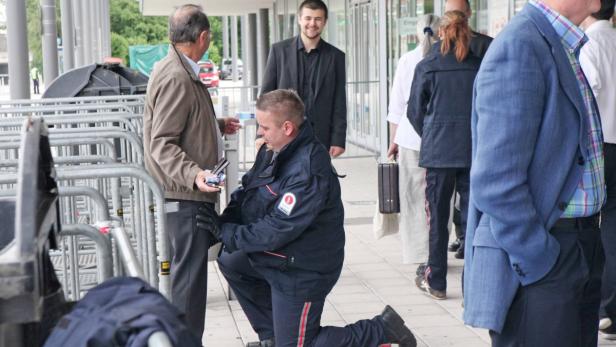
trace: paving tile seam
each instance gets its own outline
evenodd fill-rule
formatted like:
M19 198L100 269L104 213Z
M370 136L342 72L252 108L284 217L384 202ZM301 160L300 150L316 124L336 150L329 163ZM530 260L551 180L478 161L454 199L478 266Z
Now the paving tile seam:
M407 275L395 266L384 257L380 256L380 254L373 251L371 245L365 241L362 240L362 238L357 236L351 232L346 235L353 237L357 241L369 249L376 257L380 258L383 262L387 264L397 273L413 282L414 279L411 276ZM447 312L455 319L461 323L464 328L472 332L475 336L479 337L483 341L485 341L483 336L476 331L472 329L464 324L463 320L456 315L451 313L448 308L435 300L434 304L438 305L440 307ZM363 285L370 289L381 301L384 305L384 298L376 292L376 289L374 288L365 281L357 276L356 273L347 266L345 266L349 272L353 273L353 275L361 281ZM415 336L428 346L427 342L420 337Z

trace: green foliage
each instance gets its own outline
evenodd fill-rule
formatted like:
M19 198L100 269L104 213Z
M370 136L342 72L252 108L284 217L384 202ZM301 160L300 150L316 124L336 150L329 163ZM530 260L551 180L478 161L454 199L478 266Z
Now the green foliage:
M135 0L110 0L111 47L112 56L122 58L128 67L129 64L128 46L150 44L154 45L168 42L168 17L154 16L143 16L139 10L139 2ZM32 58L31 67L35 66L42 71L41 21L40 0L26 0L27 16L28 46ZM209 56L216 64L220 64L222 52L222 22L220 17L209 17L213 39L209 51ZM58 36L61 37L61 22L60 1L56 0L56 17ZM1 4L6 0L0 0Z
M124 37L112 31L111 36L111 49L113 57L119 57L123 58L125 63L127 64L126 56L128 58L129 50L129 44L128 40Z
M139 10L139 3L134 0L110 0L110 17L112 37L112 56L123 58L127 66L129 65L128 46L132 45L153 44L159 44L168 42L167 35L167 17L147 16L143 16Z

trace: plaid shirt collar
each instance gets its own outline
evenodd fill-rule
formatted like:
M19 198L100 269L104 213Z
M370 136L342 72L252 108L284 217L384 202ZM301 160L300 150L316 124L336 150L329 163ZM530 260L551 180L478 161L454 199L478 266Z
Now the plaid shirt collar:
M541 11L543 14L551 24L560 38L565 48L571 53L578 55L581 48L588 40L588 39L584 32L579 27L572 23L569 19L555 11L539 0L530 0L529 3Z

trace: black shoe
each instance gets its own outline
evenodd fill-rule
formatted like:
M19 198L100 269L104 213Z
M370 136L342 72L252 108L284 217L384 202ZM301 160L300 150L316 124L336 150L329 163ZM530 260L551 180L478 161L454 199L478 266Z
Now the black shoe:
M250 342L246 344L246 347L275 347L275 342L274 338L271 338L266 340L260 341Z
M440 291L432 288L429 284L427 279L425 275L421 276L417 276L415 280L415 285L416 283L417 288L424 292L428 295L434 299L439 300L444 300L447 298L446 295L446 291Z
M416 347L417 345L416 339L410 330L404 323L404 321L391 306L387 305L384 309L380 316L384 324L386 340L386 343L393 343L398 344L399 347Z
M425 263L423 263L419 265L416 270L416 275L419 276L423 276L425 275L425 271L427 267L427 264Z
M460 248L461 244L459 239L457 239L449 245L448 250L450 252L457 252Z
M454 256L457 259L464 259L464 251L465 247L464 240L463 240L459 242L459 247L456 252Z

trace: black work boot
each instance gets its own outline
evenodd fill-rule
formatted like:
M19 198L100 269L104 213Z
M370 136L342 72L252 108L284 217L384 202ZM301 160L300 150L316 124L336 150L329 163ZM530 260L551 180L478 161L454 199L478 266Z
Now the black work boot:
M457 239L451 243L448 247L448 251L451 252L457 252L459 249L461 245L460 241L461 240Z
M464 239L461 239L460 241L460 245L456 252L454 256L457 259L464 259L465 243Z
M399 347L416 347L417 343L415 338L409 328L405 325L403 320L391 306L387 305L384 309L380 316L384 323L386 340L386 343L393 343L398 344Z
M275 342L274 338L271 338L266 340L254 342L250 342L246 344L246 347L275 347Z

